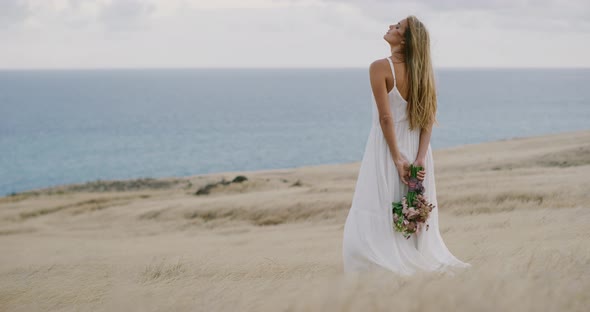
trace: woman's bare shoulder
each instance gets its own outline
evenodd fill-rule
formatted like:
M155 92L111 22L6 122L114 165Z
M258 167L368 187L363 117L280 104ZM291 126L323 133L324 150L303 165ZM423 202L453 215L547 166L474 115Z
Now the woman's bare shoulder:
M380 59L375 60L370 64L369 68L369 72L373 75L374 74L382 74L386 72L384 71L390 67L386 58L382 58Z

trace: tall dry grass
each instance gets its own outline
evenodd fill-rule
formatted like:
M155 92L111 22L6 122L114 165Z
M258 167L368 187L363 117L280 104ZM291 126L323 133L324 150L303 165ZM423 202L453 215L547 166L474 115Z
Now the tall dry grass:
M470 262L474 267L449 275L428 272L405 278L385 270L344 276L341 263L342 226L350 205L359 163L353 163L250 172L236 172L170 179L173 183L122 181L32 191L0 199L0 310L7 311L226 311L527 311L587 311L590 304L590 194L590 130L563 134L486 143L435 151L435 168L441 232L450 250L461 259ZM198 189L209 184L217 184L208 195L194 195ZM245 182L223 184L239 174L249 177Z

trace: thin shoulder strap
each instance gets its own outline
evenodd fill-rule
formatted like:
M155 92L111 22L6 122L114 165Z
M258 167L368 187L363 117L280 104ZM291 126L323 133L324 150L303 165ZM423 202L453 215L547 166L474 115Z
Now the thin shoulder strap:
M387 59L389 62L393 77L394 81L394 89L396 86L396 80L394 68L393 63L389 55L387 58Z

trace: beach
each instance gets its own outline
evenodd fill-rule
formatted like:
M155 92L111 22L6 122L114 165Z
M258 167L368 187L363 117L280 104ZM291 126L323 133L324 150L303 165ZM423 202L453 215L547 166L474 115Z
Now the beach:
M342 231L353 195L360 162L253 171L228 172L181 177L89 182L23 192L0 198L0 306L2 311L120 311L367 311L382 310L429 311L587 311L590 298L590 130L465 145L433 150L441 234L450 251L461 260L471 263L472 267L452 276L439 273L422 273L409 277L401 277L392 272L346 276L342 272Z

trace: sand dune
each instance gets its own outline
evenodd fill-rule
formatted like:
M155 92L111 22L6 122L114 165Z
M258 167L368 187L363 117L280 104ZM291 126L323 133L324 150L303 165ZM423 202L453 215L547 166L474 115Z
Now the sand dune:
M469 145L434 151L435 171L442 234L450 250L461 259L474 266L453 276L426 273L404 278L388 272L345 277L342 272L341 245L343 224L350 206L360 162L258 171L229 172L196 176L116 181L96 181L24 192L0 198L0 311L70 310L125 311L358 311L384 310L421 311L587 311L590 304L590 137L590 130ZM238 176L244 176L248 180L231 182Z

